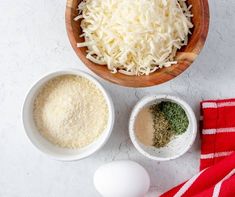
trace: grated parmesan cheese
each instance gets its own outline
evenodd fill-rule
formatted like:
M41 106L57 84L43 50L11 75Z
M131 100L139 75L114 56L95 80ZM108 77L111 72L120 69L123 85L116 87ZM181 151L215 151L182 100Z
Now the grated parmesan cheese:
M191 6L186 5L186 0L84 0L78 5L79 14L74 20L81 20L81 26L84 32L81 36L85 38L85 42L76 44L79 47L87 47L87 58L97 64L106 65L113 73L120 72L127 75L148 75L160 68L170 66L177 63L174 59L177 50L188 43L188 36L193 25L191 22L192 15L190 11Z
M72 75L65 75L63 76L57 77L49 81L40 91L35 100L34 107L34 120L36 125L43 137L44 137L54 144L64 148L81 148L88 145L101 135L101 134L106 128L108 120L108 107L102 92L90 81L86 78Z

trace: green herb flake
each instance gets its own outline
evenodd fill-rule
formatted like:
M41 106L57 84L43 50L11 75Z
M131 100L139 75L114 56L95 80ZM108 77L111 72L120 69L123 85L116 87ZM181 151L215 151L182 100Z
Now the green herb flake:
M149 109L152 114L153 120L153 127L154 131L153 140L153 144L156 148L160 148L166 146L171 140L175 135L179 135L184 133L187 129L189 124L189 121L187 116L183 108L179 105L175 103L167 101L163 101L165 102L162 102L151 105Z
M178 135L182 134L187 130L189 123L188 117L187 116L183 108L179 105L175 103L171 102L161 102L159 105L159 106L161 110L164 114L166 118L169 122L173 131L174 131L176 135Z
M168 120L166 119L164 115L161 111L159 105L160 104L155 104L150 107L150 112L152 113L153 121L154 134L153 137L153 146L157 147L155 148L160 148L166 146L170 141L173 135L173 133L171 129L171 127Z

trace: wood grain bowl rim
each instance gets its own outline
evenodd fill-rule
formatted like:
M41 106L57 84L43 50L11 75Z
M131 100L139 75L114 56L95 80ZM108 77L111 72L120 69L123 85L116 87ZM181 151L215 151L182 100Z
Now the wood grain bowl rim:
M85 57L77 46L77 42L74 33L72 23L75 16L72 11L73 11L73 4L75 0L67 0L65 15L65 22L67 34L71 45L77 55L84 64L92 71L100 77L115 84L128 87L140 88L144 87L148 87L158 85L166 82L175 78L185 71L194 61L200 53L203 48L205 44L209 29L210 16L209 5L208 0L199 0L201 4L200 27L198 30L198 36L194 37L195 44L191 52L178 52L178 58L182 59L175 65L171 67L167 68L163 68L153 73L148 76L130 76L119 73L113 75L105 66L105 73L103 67L92 62Z

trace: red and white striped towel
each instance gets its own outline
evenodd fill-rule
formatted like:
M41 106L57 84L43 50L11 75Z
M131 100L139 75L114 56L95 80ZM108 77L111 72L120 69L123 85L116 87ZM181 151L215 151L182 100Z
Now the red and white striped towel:
M230 100L207 101L201 102L202 124L202 136L201 157L201 161L200 170L201 170L210 166L225 158L227 156L232 154L235 150L235 99L228 99Z
M235 99L229 99L225 100L220 100L212 101L214 100L204 101L201 103L202 121L202 132L201 163L200 168L201 172L196 175L189 180L174 188L160 196L163 197L231 197L235 197L235 127Z

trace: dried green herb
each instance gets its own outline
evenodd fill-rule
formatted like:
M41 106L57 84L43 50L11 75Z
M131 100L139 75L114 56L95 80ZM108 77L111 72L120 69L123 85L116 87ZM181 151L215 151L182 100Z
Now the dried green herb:
M187 129L189 124L189 121L187 116L183 108L179 105L175 103L171 102L167 101L169 102L163 102L159 103L160 110L163 112L166 118L169 122L173 131L177 135L183 134Z
M156 148L160 148L163 147L169 143L173 135L173 133L171 129L171 127L168 120L167 120L162 112L161 112L159 104L155 104L150 107L150 112L152 113L153 119L153 125L154 131L153 144Z
M163 102L157 103L150 106L150 112L152 113L153 121L154 135L153 140L153 144L156 148L160 148L166 146L175 135L179 135L183 133L187 130L189 123L188 117L187 116L185 112L181 106L175 103L171 102L167 102Z

